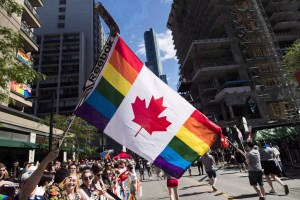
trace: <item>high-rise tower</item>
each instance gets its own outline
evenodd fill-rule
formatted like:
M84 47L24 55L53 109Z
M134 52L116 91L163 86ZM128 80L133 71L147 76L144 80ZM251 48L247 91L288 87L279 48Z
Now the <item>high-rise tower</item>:
M35 68L41 72L47 75L47 80L38 82L34 87L33 94L39 97L36 101L34 108L34 114L40 116L49 114L51 110L51 99L54 94L55 98L54 105L55 109L54 112L62 114L72 113L82 93L84 84L97 59L103 44L103 30L101 26L98 14L94 8L95 4L94 0L44 0L44 7L38 10L43 25L41 29L36 31L38 38L38 43L41 47L35 63Z
M145 64L154 74L160 78L166 83L167 83L167 80L165 75L163 75L163 73L162 64L160 59L159 48L157 42L156 34L154 30L151 27L149 31L145 31L144 36L145 44L146 56L147 60Z

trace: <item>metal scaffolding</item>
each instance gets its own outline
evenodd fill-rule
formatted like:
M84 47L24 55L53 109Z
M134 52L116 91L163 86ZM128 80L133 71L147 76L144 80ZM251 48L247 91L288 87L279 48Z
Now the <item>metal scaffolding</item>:
M287 83L284 71L284 63L282 59L282 55L275 36L272 29L260 0L232 0L231 15L233 19L236 35L239 39L242 52L245 63L248 65L248 72L253 94L252 96L258 104L265 104L270 114L265 117L275 121L282 120L294 122L295 118L297 116L297 107L293 97L293 95Z

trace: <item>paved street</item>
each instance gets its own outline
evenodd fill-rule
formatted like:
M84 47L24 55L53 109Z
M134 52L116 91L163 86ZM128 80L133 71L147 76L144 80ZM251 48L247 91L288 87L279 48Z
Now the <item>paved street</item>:
M187 171L184 175L179 181L179 191L180 199L191 200L198 199L213 200L238 199L253 200L257 200L258 198L253 188L249 185L247 173L242 173L236 168L226 168L218 169L217 173L218 177L217 187L218 191L213 193L211 187L208 183L207 177L206 175L198 176L197 167L192 167L192 172L193 176L189 176ZM277 199L284 200L290 199L299 200L300 198L300 169L295 169L291 168L288 173L289 178L282 178L285 184L288 184L290 189L290 194L286 197L283 190L275 181L274 186L277 191L277 194L267 194L267 199L273 200ZM138 195L138 199L141 200L168 199L168 190L166 186L166 180L157 181L155 175L151 181L146 175L146 180L141 183L141 190ZM265 181L265 187L267 193L270 189L269 185Z

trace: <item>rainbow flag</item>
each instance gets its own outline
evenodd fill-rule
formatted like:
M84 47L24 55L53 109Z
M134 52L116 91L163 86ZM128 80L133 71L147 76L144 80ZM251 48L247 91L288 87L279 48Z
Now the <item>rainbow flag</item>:
M12 198L6 195L4 195L0 194L0 200L11 200Z
M30 57L26 55L26 54L19 50L17 52L17 59L27 65L29 65L30 61Z
M82 104L75 110L75 114L101 130L122 145L136 153L174 177L180 178L185 171L198 157L206 152L221 132L221 128L216 125L191 105L177 93L152 73L138 58L129 48L120 37L117 37L113 44L107 60L92 90Z

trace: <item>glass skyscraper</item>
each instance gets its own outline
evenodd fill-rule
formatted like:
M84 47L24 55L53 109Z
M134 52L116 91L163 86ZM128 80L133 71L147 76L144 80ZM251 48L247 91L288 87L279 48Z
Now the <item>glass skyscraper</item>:
M159 49L155 32L151 27L149 31L145 31L144 36L145 45L146 55L147 60L145 64L154 74L160 78L166 83L167 83L167 79L165 74L164 76L163 73L162 64L160 58Z

